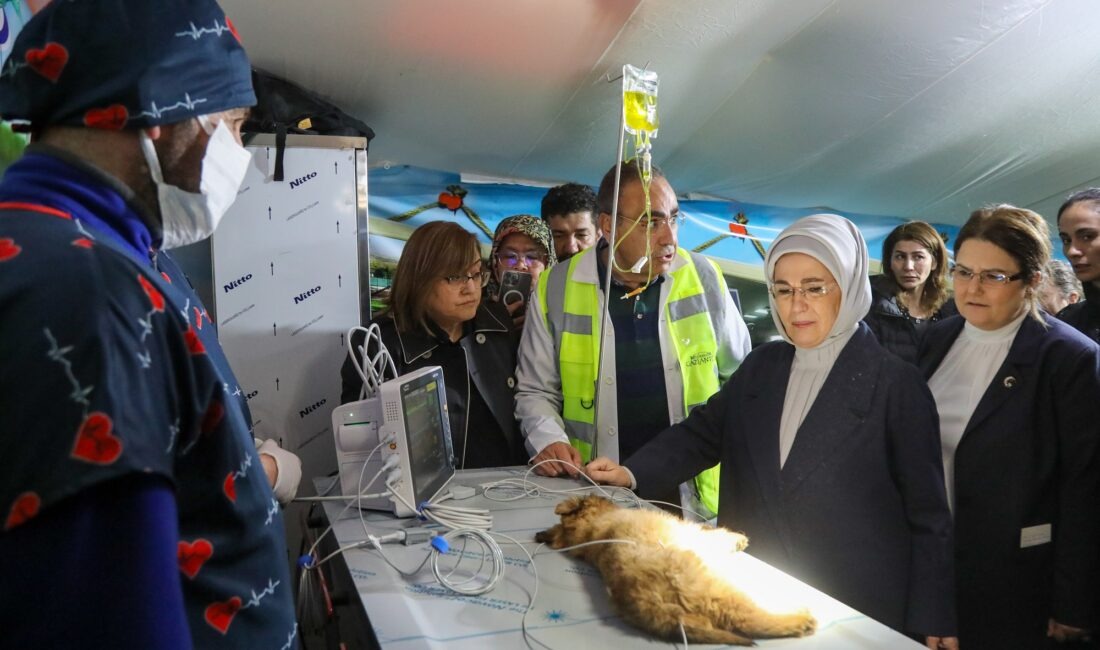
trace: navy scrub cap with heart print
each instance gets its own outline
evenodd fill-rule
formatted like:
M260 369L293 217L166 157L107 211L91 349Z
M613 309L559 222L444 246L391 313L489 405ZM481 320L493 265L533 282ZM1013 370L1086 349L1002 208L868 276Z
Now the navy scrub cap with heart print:
M24 26L0 72L0 118L30 122L34 128L50 125L71 125L114 130L174 123L205 114L255 105L250 63L233 24L214 0L53 0Z

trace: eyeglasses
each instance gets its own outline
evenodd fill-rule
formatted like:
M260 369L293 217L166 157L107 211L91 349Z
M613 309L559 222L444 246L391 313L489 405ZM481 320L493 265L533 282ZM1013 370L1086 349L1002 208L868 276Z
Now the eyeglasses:
M459 286L473 280L479 287L486 287L491 272L486 271L482 271L474 274L449 275L442 278L449 286Z
M1011 275L994 271L983 271L976 273L964 267L956 265L952 267L950 272L955 282L965 284L971 282L976 276L980 285L985 285L1002 286L1006 284L1020 279L1025 276L1022 272Z
M546 265L546 260L543 255L536 253L527 253L521 254L511 251L506 252L498 252L497 256L497 260L506 267L513 268L519 265L521 259L526 267L530 267L539 264Z
M631 218L621 215L618 216L624 220L633 222L649 231L655 230L667 225L671 229L676 230L686 219L686 215L682 213L676 213L678 214L666 217L655 217L651 216L647 218L640 217L636 219Z
M823 298L840 287L834 282L828 283L813 283L797 287L785 283L772 285L769 289L776 301L791 301L797 293L809 302Z

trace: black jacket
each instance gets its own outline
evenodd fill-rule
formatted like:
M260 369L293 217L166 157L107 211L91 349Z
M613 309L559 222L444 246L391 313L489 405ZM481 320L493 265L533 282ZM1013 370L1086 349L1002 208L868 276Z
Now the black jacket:
M1095 629L1100 566L1100 399L1100 349L1075 331L1047 316L1048 329L1029 316L1024 319L1005 359L970 416L954 454L956 581L960 647L1031 650L1044 647L1048 617L1068 625ZM964 329L964 318L955 317L933 325L924 339L919 365L926 378L932 377ZM1024 543L1025 531L1046 531Z
M695 408L684 421L669 428L623 463L634 473L640 492L664 490L721 460L718 524L749 536L748 552L897 630L922 635L952 636L955 631L951 520L946 500L936 409L931 395L918 370L884 351L862 324L842 350L798 432L785 464L780 468L778 440L781 416L795 349L785 342L768 343L753 350L731 378L705 405Z
M1100 344L1100 290L1090 283L1084 284L1085 300L1067 306L1056 315L1058 319L1068 324L1094 341Z
M495 467L526 464L527 457L514 415L514 377L519 334L514 329L507 311L497 303L482 302L472 320L465 323L462 338L454 344L438 329L433 336L418 327L399 333L392 318L384 315L375 321L380 327L383 341L391 355L399 375L430 366L442 366L445 380L456 467L463 468ZM342 404L358 400L362 382L349 357L342 367ZM358 348L363 344L363 334L359 333L351 339L358 359ZM376 351L367 349L368 357Z
M922 332L902 311L897 303L892 282L882 274L870 277L872 289L872 305L864 320L882 346L903 360L916 365ZM953 299L949 298L928 321L937 321L958 313Z

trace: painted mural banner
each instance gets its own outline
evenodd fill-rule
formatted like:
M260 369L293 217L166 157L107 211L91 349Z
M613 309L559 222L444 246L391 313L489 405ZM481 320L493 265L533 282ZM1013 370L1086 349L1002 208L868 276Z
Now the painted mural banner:
M4 71L8 56L13 48L16 37L30 18L48 4L49 0L0 0L0 75ZM8 124L0 122L0 174L20 156L27 143L26 135L13 132Z
M48 4L50 0L0 0L0 67L4 64L14 44L16 37L26 23L44 7Z
M465 182L459 174L405 166L376 167L369 172L370 245L373 287L384 287L400 254L404 242L417 226L436 220L453 220L478 236L487 254L492 232L501 219L516 214L539 214L541 200L547 188L521 184ZM877 260L884 239L893 228L908 220L886 215L855 214L824 207L785 208L689 196L680 198L680 209L687 219L677 232L680 246L706 255L717 262L727 276L762 281L764 253L778 233L789 224L806 215L824 212L840 214L857 225L867 241L872 258ZM950 246L959 226L933 223Z

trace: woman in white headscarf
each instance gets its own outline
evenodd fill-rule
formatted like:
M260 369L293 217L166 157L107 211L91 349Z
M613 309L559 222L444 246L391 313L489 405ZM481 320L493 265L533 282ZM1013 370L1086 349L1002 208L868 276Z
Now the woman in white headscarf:
M597 481L637 488L642 495L662 492L718 461L722 462L718 524L747 534L752 554L895 629L925 640L929 648L956 647L953 595L951 519L945 496L935 404L917 369L884 351L861 320L871 300L866 243L852 223L837 215L812 215L795 222L778 236L764 261L773 317L783 340L757 347L716 396L619 465L606 458L594 459L586 472Z

